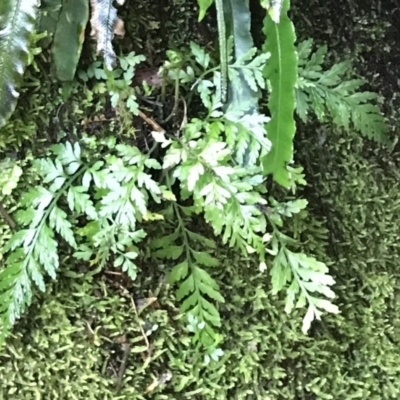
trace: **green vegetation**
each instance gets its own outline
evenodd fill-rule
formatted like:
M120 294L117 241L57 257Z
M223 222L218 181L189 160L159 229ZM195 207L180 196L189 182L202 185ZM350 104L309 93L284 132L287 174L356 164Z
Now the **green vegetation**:
M44 1L41 6L9 0L0 9L7 30L0 41L0 49L11 43L11 51L0 55L0 96L5 106L0 109L0 166L4 173L0 178L0 323L1 335L0 374L2 398L118 399L171 398L222 399L273 399L398 398L399 356L396 351L397 275L393 258L397 248L396 223L398 196L395 190L397 155L379 105L381 99L355 71L348 57L330 59L329 44L315 46L313 39L295 39L311 36L295 30L297 7L290 13L290 1L260 3L263 20L258 24L246 1L218 0L206 0L160 5L157 13L153 4L142 3L115 8L112 1L83 0L71 10L69 0ZM83 35L89 23L93 41ZM253 42L251 27L259 29Z

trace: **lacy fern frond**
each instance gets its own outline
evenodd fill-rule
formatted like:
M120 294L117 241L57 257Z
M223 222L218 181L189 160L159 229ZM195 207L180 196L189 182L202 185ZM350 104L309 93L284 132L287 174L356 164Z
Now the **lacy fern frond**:
M184 138L172 144L167 152L164 168L174 167L173 174L180 181L182 196L187 199L191 195L194 201L193 209L204 214L205 220L214 230L215 234L222 237L222 241L232 247L240 249L245 255L258 254L261 269L265 269L270 255L273 257L271 273L272 277L272 288L274 292L287 290L286 310L288 314L293 308L294 297L299 296L297 307L308 306L308 311L304 320L304 331L308 330L311 320L320 317L322 311L337 312L337 308L328 300L318 298L311 293L318 292L331 298L335 295L329 288L334 282L325 265L302 253L295 252L289 249L297 242L283 234L278 228L283 224L282 217L289 217L303 209L308 202L302 200L285 202L281 204L272 199L267 202L264 196L266 191L261 167L243 168L233 164L232 153L227 145L218 138L208 138L200 132L201 124L197 121L187 125ZM184 279L185 285L183 291L188 296L190 305L193 298L188 289L195 290L193 278L188 275L188 263L181 263L174 271L175 281ZM169 238L174 242L180 235ZM267 232L272 226L273 230L272 235ZM180 248L178 255L182 254L184 248ZM195 316L201 321L202 314ZM169 254L177 254L171 250ZM186 140L191 146L185 145Z
M248 114L248 105L235 103L225 109L220 101L219 72L213 71L213 76L199 82L195 80L193 68L180 65L177 71L170 62L169 69L184 82L195 81L195 85L208 115L203 119L192 118L185 126L182 137L166 140L162 143L167 149L162 166L172 181L179 180L182 199L194 199L192 212L201 213L216 235L221 236L222 242L240 250L246 255L257 254L260 264L260 269L265 270L270 260L270 256L274 257L272 286L274 291L287 290L295 294L300 293L306 301L297 305L308 306L311 311L306 314L304 330L308 327L311 319L320 317L321 310L336 310L334 306L325 305L323 298L320 302L312 293L320 273L324 274L325 281L321 280L318 290L331 294L326 288L331 284L332 279L322 265L314 260L320 271L315 273L309 282L303 277L306 264L313 268L313 259L302 253L297 253L290 249L299 244L279 231L283 216L291 216L306 206L304 201L279 204L272 199L266 199L266 171L261 164L271 152L271 144L267 137L265 127L269 126L267 117L258 113ZM252 50L229 67L231 82L235 83L236 68L240 68L248 83L255 90L264 87L262 72L265 62L268 58L267 54L256 56L256 49ZM277 120L294 127L294 81L284 89L279 83L286 77L283 68L280 75L275 77L277 85L275 111ZM192 307L196 290L188 263L182 262L174 270L174 282L185 282L182 290ZM288 187L293 188L298 184L304 184L304 177L299 170L287 165L281 157L277 165L273 164L287 179ZM270 137L279 150L281 145L292 149L293 132L283 132L279 122L277 127L281 134ZM201 64L203 77L207 75L210 57L197 46L191 45L197 64ZM280 108L280 103L284 102L287 91L291 93L293 101L286 110L286 114ZM184 249L171 246L169 255L182 254ZM245 153L251 154L246 168L240 167ZM290 255L290 262L280 263L278 254ZM287 298L287 312L291 311L293 299L290 294ZM290 64L291 55L296 55L291 41L292 53L285 61ZM274 237L275 249L269 249L271 237ZM195 320L202 324L202 314L198 313ZM179 236L169 238L173 243ZM279 65L283 60L277 54ZM286 22L283 15L280 23ZM284 30L293 29L289 25ZM273 234L269 233L272 227Z
M87 188L93 180L100 199L96 204L98 216L97 220L80 229L80 235L86 238L75 254L77 258L89 261L100 269L112 258L114 267L120 268L129 275L131 279L136 279L137 269L134 261L140 253L136 245L147 235L144 231L138 228L137 223L147 218L148 213L147 204L150 197L160 204L162 192L158 185L146 171L150 168L160 169L161 165L157 161L142 153L137 147L120 144L115 146L116 154L106 157L105 166L101 169L102 165L98 164L96 169L88 170L83 177L83 186Z
M302 332L307 333L314 319L320 320L322 314L322 310L331 313L339 313L338 307L329 300L316 297L313 293L321 294L329 299L333 299L336 296L330 287L335 283L334 279L328 274L328 269L324 263L318 262L315 258L306 256L305 254L293 252L283 246L279 248L278 252L274 259L271 273L273 293L277 293L286 287L286 293L287 293L285 310L288 314L295 308L302 308L307 306L307 312L303 320ZM274 243L271 245L275 246L278 244Z
M179 283L176 295L177 299L181 304L181 312L188 315L189 328L194 334L194 341L199 343L209 352L213 350L220 340L214 329L221 326L221 319L217 308L213 302L223 303L224 299L214 278L204 269L218 266L218 260L210 254L217 246L212 239L204 237L202 234L191 231L187 226L190 221L190 216L193 212L193 208L180 206L174 202L165 213L176 218L178 224L173 233L152 241L151 245L154 250L152 256L158 258L164 258L176 261L168 276L169 284ZM201 250L195 248L200 244Z
M348 132L353 128L368 138L381 142L385 141L385 137L387 130L384 117L378 107L374 103L379 98L376 93L361 90L362 86L366 83L365 79L347 79L352 72L350 63L346 61L335 64L328 70L323 70L323 65L327 51L327 46L321 46L313 53L313 40L309 39L300 43L298 47L299 67L299 75L296 92L296 110L300 118L305 122L311 109L321 122L327 121L331 118L334 124L344 129Z
M37 169L47 187L41 186L30 190L21 200L22 208L16 214L16 220L21 229L13 235L5 247L5 252L9 253L6 262L6 268L0 273L0 293L1 303L0 316L2 333L5 334L20 316L26 306L30 304L32 293L32 280L41 291L45 290L43 271L54 279L59 265L58 248L58 242L55 237L56 233L71 246L76 248L76 240L66 213L58 205L61 197L82 174L86 168L80 157L80 149L78 145L73 146L69 144L65 149L65 158L58 158L54 161L50 159L43 159L36 162Z
M307 333L314 319L320 319L323 311L335 314L339 312L338 307L330 301L336 297L331 287L336 282L329 274L328 267L323 263L303 253L291 251L290 247L298 245L294 240L280 231L284 217L291 217L307 207L307 201L301 199L280 203L274 199L270 199L271 211L268 218L272 228L272 234L265 235L264 239L267 246L267 252L274 257L270 271L273 294L286 290L286 300L285 311L289 314L295 308L308 307L303 322L302 332ZM316 297L316 293L325 297L325 298Z
M54 279L59 266L58 245L60 237L73 250L75 258L87 261L101 269L108 262L127 273L132 280L136 278L137 268L134 261L140 253L136 245L146 236L145 232L137 227L137 221L148 218L147 204L149 197L160 203L162 191L148 172L152 169L160 169L161 165L148 155L142 154L138 148L121 144L117 145L111 140L105 156L91 163L86 162L80 145L68 143L55 145L51 148L53 157L37 160L35 166L44 184L31 190L20 200L20 207L15 216L20 229L11 238L5 247L6 259L5 268L0 273L0 328L4 336L31 301L33 289L31 281L41 290L45 290L44 272ZM75 226L78 219L86 221L84 226Z

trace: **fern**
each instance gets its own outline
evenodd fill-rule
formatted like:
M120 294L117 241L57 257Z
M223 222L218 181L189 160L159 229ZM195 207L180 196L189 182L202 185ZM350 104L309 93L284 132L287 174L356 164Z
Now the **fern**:
M58 236L73 250L75 258L85 260L98 267L92 273L97 272L109 262L126 272L134 280L136 276L137 268L134 261L140 253L136 245L146 236L145 232L137 227L137 221L154 217L148 214L147 207L149 196L161 203L162 190L146 171L150 169L161 168L160 164L148 155L142 154L138 148L126 145L115 145L114 139L109 139L105 150L106 156L91 163L86 162L80 145L67 143L52 146L53 158L41 159L35 162L35 167L42 179L44 185L31 190L20 200L20 207L15 216L20 228L11 238L5 247L6 259L6 268L0 271L0 318L3 337L31 301L33 291L32 282L41 290L45 290L44 270L54 280L59 266L58 245ZM87 221L83 226L75 226L78 218Z
M287 293L285 310L288 314L295 308L302 308L307 306L307 312L303 320L302 332L307 333L314 319L320 319L323 311L335 314L339 312L338 307L329 300L334 299L335 295L330 287L335 283L334 279L328 274L328 267L323 263L318 261L314 258L298 252L291 251L288 246L297 245L293 240L278 230L283 222L281 216L291 216L298 213L307 206L307 201L301 199L281 204L272 199L271 206L276 210L276 214L272 212L269 221L273 228L272 235L265 236L264 239L268 246L267 252L274 256L271 271L272 291L276 294L285 288ZM313 293L321 294L329 299L318 298Z
M190 65L186 67L179 64L175 64L171 58L164 67L171 78L178 77L182 86L193 82L192 88L195 88L206 110L208 117L203 122L199 119L193 119L190 128L194 130L204 128L209 136L216 139L225 134L226 143L230 148L235 157L235 161L241 165L245 164L251 167L255 165L260 155L265 154L270 150L270 142L266 137L265 125L270 119L255 109L251 110L253 106L253 98L245 97L242 102L232 101L226 107L222 107L220 91L220 74L215 66L215 60L195 43L189 44L194 58L189 60ZM238 94L243 86L241 80L246 78L246 84L255 92L266 86L262 74L265 63L269 56L268 54L257 54L256 48L252 48L246 53L227 67L231 83L237 87ZM195 77L199 75L201 79Z
M271 271L273 292L288 290L286 312L292 311L294 298L299 295L298 306L308 306L303 329L307 330L312 319L319 318L322 310L336 313L337 309L329 300L320 299L311 293L316 291L332 299L332 291L328 288L334 281L327 273L327 267L314 259L290 249L299 245L279 230L283 223L282 219L301 211L306 205L306 201L279 203L272 199L266 200L265 173L260 160L270 153L270 145L265 132L266 117L258 114L248 115L247 106L231 105L224 113L219 92L219 73L215 70L213 78L205 79L196 86L208 116L202 120L194 119L188 122L180 139L164 140L164 146L168 147L163 165L172 181L179 180L182 199L193 198L193 205L190 211L182 209L185 215L195 212L204 214L206 222L211 225L216 235L220 235L223 243L241 250L245 255L258 254L261 269L265 269L271 254L274 258ZM257 52L253 49L241 59L237 61L250 87L257 89L265 86L261 74L267 55L255 56ZM184 298L184 310L188 311L188 306L197 304L194 299L203 294L195 289L193 274L189 275L190 263L180 262L173 271L173 282L180 280L185 283L180 296ZM287 165L287 178L290 187L304 182L301 172ZM211 60L193 45L196 62L202 64L205 70ZM244 153L250 149L251 164L245 168L239 166ZM179 74L184 83L190 77L189 68L180 68ZM196 321L206 326L211 322L202 320L202 313L196 312ZM175 255L179 258L183 251L182 246L177 254L173 245L169 256ZM183 236L175 232L174 236L167 236L167 240L176 241ZM235 76L236 63L230 66L230 76ZM285 142L288 147L293 145ZM293 112L289 115L294 118ZM272 228L272 233L267 232Z
M170 272L168 278L169 283L173 284L179 282L179 287L176 293L177 300L181 302L181 311L189 315L189 322L197 321L191 329L195 334L194 341L197 342L209 351L217 346L219 338L214 329L221 326L221 319L218 311L213 302L224 302L217 283L204 268L218 266L218 260L209 253L216 248L216 242L186 228L194 209L174 203L163 214L175 217L178 223L173 232L158 239L152 241L151 245L154 250L152 257L170 259L177 262ZM201 252L195 249L199 244L202 248Z
M378 100L377 94L367 91L360 90L366 82L364 79L346 79L352 72L350 63L346 61L335 64L328 70L322 70L327 51L327 46L321 46L313 53L313 40L309 39L300 43L298 47L299 67L299 76L296 91L296 111L301 119L306 123L310 109L315 113L319 121L324 122L332 118L333 123L337 126L343 128L348 132L353 128L366 137L380 142L384 141L387 130L384 118L378 107L371 102Z
M292 161L293 151L293 140L295 132L295 122L293 117L295 109L295 86L297 78L297 61L295 47L295 33L293 25L287 14L290 7L290 0L283 0L282 11L278 24L267 14L264 23L264 32L266 39L264 51L269 52L271 56L265 68L264 77L270 82L271 90L268 105L271 115L271 120L267 125L268 137L272 143L271 151L263 158L264 173L271 174L280 185L287 187L291 184L286 165Z
M85 31L89 16L89 5L88 0L76 0L74 1L64 1L62 5L60 14L59 14L53 41L53 45L52 50L56 75L59 80L64 81L71 81L74 77L75 73L81 53L83 43L85 36ZM65 56L67 53L68 57Z
M102 269L109 260L114 257L113 267L121 267L132 279L136 279L137 267L133 261L139 255L139 251L135 244L139 242L146 236L145 232L137 227L137 222L149 217L147 207L149 195L157 202L161 201L162 190L154 180L145 171L147 164L154 168L161 168L158 162L141 153L138 148L120 144L116 146L117 155L107 157L105 167L99 171L87 171L83 178L83 185L88 189L92 179L102 196L95 206L98 211L98 219L80 230L80 234L87 239L75 254L79 259L90 261L92 265L98 264L98 270Z
M194 209L204 212L205 219L213 228L216 235L221 235L223 243L240 249L245 255L256 253L259 257L260 265L266 265L268 255L274 256L273 267L271 271L273 292L279 292L289 284L286 309L288 313L292 310L294 297L299 294L298 308L308 305L308 311L304 320L303 331L307 331L312 319L321 317L321 309L330 312L337 312L337 308L328 300L317 298L309 293L316 291L333 298L333 293L329 288L335 281L327 274L328 270L325 265L301 253L296 253L287 248L297 245L295 241L280 232L278 228L282 223L281 216L290 216L302 210L306 206L306 201L289 202L281 205L270 198L269 204L263 197L265 190L263 183L264 179L260 166L253 169L229 166L231 152L227 148L225 144L220 142L210 142L200 139L196 141L190 135L191 149L182 144L180 148L176 143L172 145L170 154L178 155L182 161L173 173L181 182L183 196L187 198L189 193L193 195ZM272 241L266 231L271 225L273 228ZM267 214L262 211L267 207L271 210Z
M0 4L0 19L2 23L0 31L0 128L4 125L6 121L12 113L14 109L19 96L18 89L22 81L22 77L29 58L29 51L28 47L30 39L33 33L37 8L39 4L38 0L2 0Z
M80 148L76 144L74 148L70 145L65 151L65 158L54 161L44 159L37 162L37 167L45 182L51 184L48 188L41 186L31 190L21 199L21 205L25 208L17 212L16 219L19 225L24 228L13 235L5 247L5 253L10 252L6 261L6 268L0 272L0 291L1 305L0 312L3 336L15 322L25 308L31 301L32 293L31 281L35 282L40 290L45 291L45 285L42 270L43 269L54 279L59 265L58 248L58 243L54 236L56 231L71 247L76 247L76 242L66 213L59 208L59 202L61 197L85 171L85 167L80 157Z
M271 143L266 136L267 117L257 112L249 113L249 104L232 103L225 108L221 100L221 74L215 61L203 49L192 43L192 58L178 58L176 53L169 53L170 60L164 68L181 86L191 86L196 91L203 105L203 118L191 118L182 129L180 136L159 132L153 133L155 144L149 154L143 154L137 147L119 143L112 137L99 142L94 138L85 138L84 145L66 143L53 146L50 157L37 161L36 167L43 181L43 185L32 190L22 199L16 219L21 228L11 239L6 248L6 268L0 272L0 315L3 333L7 331L30 302L34 290L32 282L43 291L45 287L44 271L54 279L59 265L58 243L63 242L70 247L74 258L87 262L94 274L106 266L120 268L134 280L137 273L136 259L140 254L139 244L147 235L140 225L144 221L157 220L157 235L161 227L169 233L151 240L152 257L171 259L175 264L169 274L169 282L178 285L177 296L195 342L206 349L205 361L218 358L222 353L218 347L222 339L218 331L221 324L219 306L224 300L217 283L208 268L218 265L214 254L215 242L190 228L191 219L201 213L224 243L239 249L246 255L256 254L262 268L272 261L272 285L275 292L287 289L287 312L292 309L295 296L299 297L297 305L309 307L305 321L305 330L312 318L318 318L322 310L335 311L329 300L319 299L313 292L332 295L328 288L332 282L324 265L294 250L299 244L279 231L283 217L299 212L306 203L302 202L278 203L267 197L265 185L266 174L261 161L271 152ZM268 56L252 49L230 64L228 72L233 84L241 86L238 71L254 93L264 88L263 69ZM301 172L286 165L288 186L293 187L302 182ZM152 150L158 145L166 150L162 163L151 157ZM156 214L149 210L150 203L161 204L164 200L170 203ZM122 58L122 68L137 65L138 57ZM154 180L151 170L162 170L160 183ZM179 195L172 194L175 183L179 184ZM241 166L245 155L249 158L245 168ZM92 66L95 77L100 70ZM111 79L104 71L99 76Z

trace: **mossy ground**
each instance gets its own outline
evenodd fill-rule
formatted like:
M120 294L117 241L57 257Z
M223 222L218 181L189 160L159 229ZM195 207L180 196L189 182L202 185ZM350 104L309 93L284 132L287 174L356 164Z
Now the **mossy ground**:
M298 127L296 161L305 167L308 185L302 194L310 201L308 211L292 221L291 232L302 241L305 251L328 263L337 282L336 291L341 312L340 316L326 316L322 322L315 323L309 336L300 334L301 312L286 317L282 300L271 295L268 275L258 271L256 263L224 248L219 248L220 267L211 271L221 286L226 302L222 310L225 355L218 364L206 368L191 346L190 339L181 324L173 289L164 282L168 266L143 262L137 282L129 283L107 273L91 276L79 265L64 264L57 282L50 284L48 293L41 295L19 323L0 357L0 398L20 400L37 399L121 399L253 399L272 400L367 399L376 400L400 398L399 279L397 260L399 256L400 194L398 188L400 155L396 146L392 149L380 148L356 135L348 135L334 130L328 125L311 124ZM399 10L394 1L342 2L293 1L293 17L300 39L310 37L321 43L327 43L331 51L330 62L347 57L353 60L357 71L368 78L372 89L382 94L393 137L397 134L398 107L396 66L400 51L396 38ZM105 103L103 99L93 105L82 87L62 88L51 79L43 80L41 75L50 71L43 56L36 71L31 67L26 92L9 126L3 147L24 157L29 151L40 152L42 145L52 143L65 135L79 135L81 119L90 111L95 115ZM164 0L156 5L135 2L126 7L127 35L119 44L121 52L143 51L149 59L147 67L159 66L167 47L182 46L190 40L207 40L203 30L192 29L195 24L194 2ZM117 386L126 341L132 348L119 392ZM146 393L150 385L170 372L171 380ZM150 350L146 350L140 325L149 333ZM155 297L157 301L142 309L143 303ZM7 227L2 227L2 240L7 234ZM325 138L322 146L318 139L322 134ZM140 313L137 317L132 299ZM214 28L205 25L208 33Z

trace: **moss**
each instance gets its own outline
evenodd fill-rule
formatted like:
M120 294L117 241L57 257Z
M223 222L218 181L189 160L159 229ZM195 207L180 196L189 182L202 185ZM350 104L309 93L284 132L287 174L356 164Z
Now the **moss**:
M219 363L206 369L190 344L190 339L180 321L173 290L164 283L163 268L144 266L135 285L122 290L120 282L105 275L92 278L84 272L76 274L67 271L70 267L78 272L80 265L64 266L59 279L44 297L39 297L16 328L0 356L0 398L16 400L93 399L105 400L178 399L261 399L265 400L364 399L379 400L400 398L399 293L397 259L399 255L400 193L398 189L400 154L375 148L355 135L349 137L325 127L305 127L297 138L297 161L306 167L308 186L303 195L310 201L309 211L293 221L291 234L302 239L304 251L328 263L337 282L335 289L341 312L340 316L325 316L321 322L314 323L309 337L300 332L302 312L286 316L282 299L271 295L268 275L258 271L256 263L225 248L218 249L222 267L210 271L218 280L227 302L222 309L225 355ZM29 102L28 131L24 127L20 107L9 127L20 134L15 142L6 141L3 146L15 146L28 135L30 140L48 138L40 127L52 123L35 105L41 102L44 91ZM147 47L158 30L157 19L141 2L137 7L141 15L128 26L132 33L141 26L146 26L146 36L135 43L139 50ZM120 392L115 389L123 355L125 339L132 345ZM156 292L157 302L142 311L138 320L131 303L131 296L136 300L153 297ZM167 372L171 372L172 380L146 395L147 387ZM170 33L170 44L180 39L180 30L169 20L164 23ZM46 107L46 115L53 117L63 100L61 96ZM151 347L150 355L146 352L140 324L153 333L148 336ZM177 1L170 13L182 12L183 1ZM318 13L341 17L343 13L327 13L321 8ZM131 50L128 36L120 47ZM153 53L155 66L161 57L158 50ZM315 139L317 135L324 138L324 145Z
M398 277L396 259L399 253L398 227L400 223L400 193L397 189L399 155L373 149L359 139L331 133L324 147L304 139L300 147L308 150L298 154L299 160L305 165L310 185L305 194L310 202L310 211L299 216L292 226L295 235L302 239L304 249L327 261L337 281L336 290L341 311L340 316L325 316L322 321L314 324L310 336L304 336L300 331L302 312L286 317L282 300L271 295L268 276L257 271L257 264L221 247L219 254L223 267L213 271L227 300L222 311L225 354L220 363L206 369L189 344L189 338L179 322L172 290L163 283L162 272L142 278L129 290L135 298L150 296L149 291L158 292L158 307L149 307L139 316L146 326L159 326L148 338L153 348L151 359L146 362L140 330L128 296L106 277L96 283L87 277L63 277L43 301L43 305L30 313L17 328L15 335L7 344L0 366L3 399L34 399L35 390L44 399L144 399L147 386L156 378L169 371L173 375L170 382L157 388L150 397L157 399L302 399L397 399L400 395L399 306ZM118 340L125 335L139 352L131 352L120 393L116 395L115 382L123 349Z

